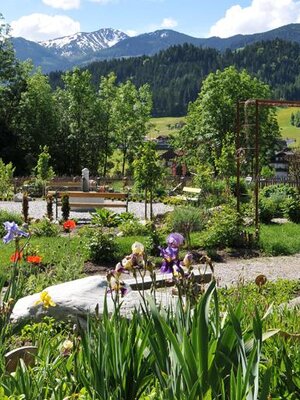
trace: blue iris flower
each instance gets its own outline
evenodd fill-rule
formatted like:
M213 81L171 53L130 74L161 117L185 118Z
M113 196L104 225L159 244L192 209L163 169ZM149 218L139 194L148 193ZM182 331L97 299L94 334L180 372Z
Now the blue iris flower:
M11 222L7 221L5 222L4 223L4 227L7 232L7 234L3 237L3 241L6 245L8 243L17 237L21 236L28 237L29 235L29 233L22 231L15 222Z

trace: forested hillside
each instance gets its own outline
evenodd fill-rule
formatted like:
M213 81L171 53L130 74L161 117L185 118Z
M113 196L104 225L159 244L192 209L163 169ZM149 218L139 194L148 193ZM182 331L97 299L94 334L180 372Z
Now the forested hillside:
M93 83L97 86L101 77L113 71L117 76L118 82L123 82L129 79L137 86L149 83L153 96L153 116L180 116L186 114L188 103L195 100L199 92L202 81L211 72L233 65L240 69L245 69L271 86L274 98L293 100L300 99L300 45L277 39L272 41L259 42L234 51L228 50L222 53L214 49L204 49L187 44L180 46L174 46L151 57L147 56L99 62L94 62L86 67L92 74ZM52 72L50 76L50 82L53 88L61 84L60 72Z

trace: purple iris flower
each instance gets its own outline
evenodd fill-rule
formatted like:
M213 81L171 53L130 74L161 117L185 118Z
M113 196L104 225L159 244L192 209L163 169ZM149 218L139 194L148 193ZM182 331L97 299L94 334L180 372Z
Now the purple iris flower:
M167 238L167 243L168 245L173 247L177 247L181 246L184 242L185 239L184 238L181 234L174 232L176 233L171 233Z
M179 248L175 247L168 246L166 249L160 248L160 254L164 259L161 266L161 272L164 273L171 273L174 271L174 267L177 268L179 267L179 261L178 257L179 253Z
M4 227L7 232L7 234L3 237L3 241L6 245L8 243L17 237L21 236L28 237L29 235L30 234L19 229L18 225L14 222L11 222L7 221L5 222L4 223Z

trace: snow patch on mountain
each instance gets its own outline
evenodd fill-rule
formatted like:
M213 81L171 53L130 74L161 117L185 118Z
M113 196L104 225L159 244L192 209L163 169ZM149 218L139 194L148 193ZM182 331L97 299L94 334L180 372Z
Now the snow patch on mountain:
M72 35L41 42L38 43L46 48L51 49L57 55L70 58L71 57L75 58L80 57L94 53L103 49L108 48L113 46L122 40L128 38L128 35L118 30L110 28L104 28L97 31L88 33L82 32Z

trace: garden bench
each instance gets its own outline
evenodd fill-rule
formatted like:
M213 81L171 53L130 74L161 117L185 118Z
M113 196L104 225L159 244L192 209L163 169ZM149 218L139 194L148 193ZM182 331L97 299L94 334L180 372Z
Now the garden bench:
M183 187L182 191L183 195L179 195L176 197L182 200L193 203L198 205L200 201L200 196L202 189L200 188L187 187Z
M128 193L102 192L93 192L71 191L48 191L48 195L52 195L56 204L56 218L58 214L57 211L57 207L61 205L61 200L63 195L69 195L69 200L70 210L83 211L93 210L97 208L125 208L128 212Z
M54 181L49 183L50 184L46 186L46 194L48 194L50 190L51 191L64 191L68 190L77 191L81 191L82 189L82 185L81 181ZM96 188L96 183L97 182L93 181L91 182L95 182L93 185L90 181L90 186L91 190L95 190Z

